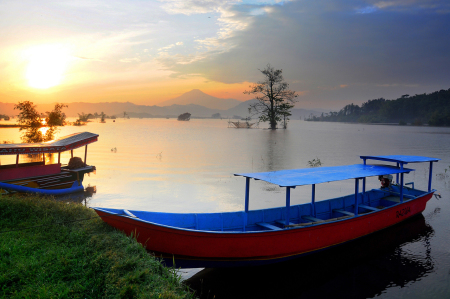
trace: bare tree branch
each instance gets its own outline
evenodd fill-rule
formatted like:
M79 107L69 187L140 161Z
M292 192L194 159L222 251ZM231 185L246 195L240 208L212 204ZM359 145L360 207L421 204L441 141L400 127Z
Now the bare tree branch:
M250 105L251 110L254 114L259 116L259 120L263 122L269 121L271 129L277 129L277 123L283 120L283 127L286 128L286 122L290 119L287 117L291 115L290 110L294 107L295 99L297 96L296 92L289 90L289 84L283 80L282 70L275 70L269 63L264 70L260 70L266 78L262 81L258 81L257 83L250 86L250 90L244 92L244 94L252 94L256 95L255 98L258 102Z

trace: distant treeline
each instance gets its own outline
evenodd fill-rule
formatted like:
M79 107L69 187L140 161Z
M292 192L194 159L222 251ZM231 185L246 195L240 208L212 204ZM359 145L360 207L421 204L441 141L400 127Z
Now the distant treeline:
M423 94L411 96L405 95L395 100L387 100L383 98L370 100L364 103L360 106L352 104L347 105L338 112L322 113L321 117L312 115L306 120L314 121L349 122L372 123L396 123L403 124L410 123L416 125L428 124L435 126L450 126L450 89L437 91L429 94Z

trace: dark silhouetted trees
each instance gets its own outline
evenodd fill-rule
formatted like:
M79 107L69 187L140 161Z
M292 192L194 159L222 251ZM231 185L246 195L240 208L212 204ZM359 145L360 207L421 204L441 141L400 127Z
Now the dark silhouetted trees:
M21 137L22 141L26 143L34 143L53 140L58 126L64 126L65 124L66 115L62 111L67 105L57 103L52 111L41 115L36 109L36 105L29 101L23 101L15 105L14 109L20 110L18 117L18 122L21 126L19 130L22 132ZM40 129L40 128L44 126L44 125L48 127L44 135ZM45 125L44 123L43 119L45 119Z
M435 126L450 126L450 89L437 91L429 94L417 94L413 96L403 95L399 98L395 100L387 100L383 98L370 100L364 103L360 106L352 104L347 105L338 112L331 112L328 114L320 116L311 116L306 120L315 121L359 122L362 123L410 123L414 125L421 125L425 123Z

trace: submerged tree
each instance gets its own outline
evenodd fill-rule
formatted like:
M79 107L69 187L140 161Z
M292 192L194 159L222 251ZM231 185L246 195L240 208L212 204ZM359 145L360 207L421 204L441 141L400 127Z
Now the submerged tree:
M191 116L191 114L187 112L182 114L181 113L178 117L178 120L181 121L189 121Z
M260 81L252 86L250 86L250 90L243 92L246 94L255 94L257 102L253 104L250 104L250 108L253 113L258 116L260 121L264 122L268 121L272 130L277 129L277 123L283 120L283 127L286 128L289 118L291 109L293 108L296 101L297 94L293 91L289 90L289 84L283 81L282 70L275 70L269 63L264 70L260 70L265 77L264 81Z
M65 122L66 116L64 112L63 114L62 109L68 107L68 105L67 105L56 103L54 109L50 112L46 112L46 117L45 119L47 127L48 125L48 129L46 132L44 137L44 141L46 141L53 140L58 126L63 126L67 123Z
M314 167L318 167L322 165L322 163L319 158L315 157L317 158L311 159L313 160L308 161L308 166L312 168Z
M79 117L79 120L83 122L87 122L90 117L94 117L94 115L90 113L86 114L84 112L80 113L82 114L78 113Z
M40 115L36 109L36 105L29 101L23 101L25 102L20 102L14 106L14 109L17 109L21 111L18 116L18 122L20 126L21 138L23 142L28 143L34 143L43 141L43 136L40 130L42 124Z
M57 130L56 126L64 126L66 115L62 112L62 108L69 106L62 104L55 104L55 108L50 112L46 112L42 117L36 109L36 105L29 101L23 101L13 107L21 111L18 116L18 121L21 126L19 130L23 131L21 137L22 141L26 143L34 143L52 140ZM45 122L48 128L45 134L42 134L40 129L43 125L42 118L45 118Z

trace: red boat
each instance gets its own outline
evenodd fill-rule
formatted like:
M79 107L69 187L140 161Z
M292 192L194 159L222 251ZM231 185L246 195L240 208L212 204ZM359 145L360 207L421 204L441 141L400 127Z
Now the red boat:
M85 174L95 171L95 166L86 165L88 143L89 144L97 141L99 135L87 132L75 133L49 142L22 144L0 144L0 155L16 155L16 163L8 165L0 165L0 189L17 192L47 194L48 195L58 195L83 191L82 182ZM41 160L37 162L29 162L19 163L20 155L36 156ZM67 165L61 164L61 152L71 150L71 159ZM46 164L45 154L58 153L58 158L57 163L50 164ZM73 159L73 150L85 146L84 161L81 158Z
M235 174L246 178L245 211L221 213L166 213L104 208L93 208L104 221L129 235L133 235L149 250L164 258L169 265L174 262L176 267L210 267L254 265L276 262L323 250L370 234L394 225L422 212L435 191L431 189L432 163L441 159L413 156L362 156L364 163L355 165L286 170L258 173L247 173ZM261 180L286 188L286 206L260 210L249 210L249 191L250 179ZM316 202L315 197L315 185L322 183L355 178L355 194ZM430 162L428 191L414 190L414 184L410 187L406 187L403 181L404 175L414 170L404 167L405 163ZM311 203L290 206L290 189L303 185L312 185L312 198ZM380 189L366 190L366 177L376 177L383 183ZM396 165L367 165L366 160L379 160L396 163ZM396 175L396 184L392 184L392 175ZM362 181L362 192L358 191Z

